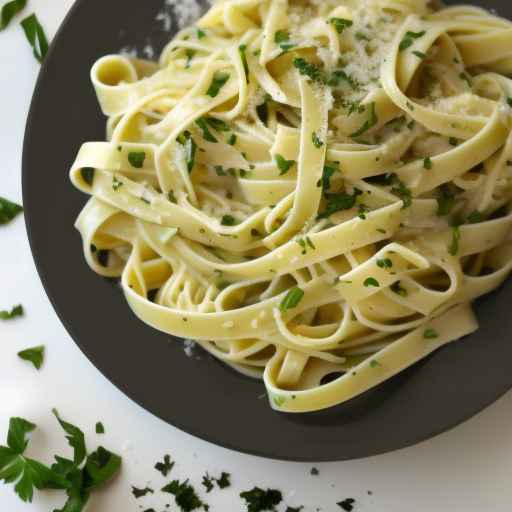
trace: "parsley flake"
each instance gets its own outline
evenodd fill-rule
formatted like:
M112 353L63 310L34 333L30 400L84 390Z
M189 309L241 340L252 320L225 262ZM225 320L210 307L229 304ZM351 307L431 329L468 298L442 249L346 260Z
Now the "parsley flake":
M164 477L168 477L167 476L173 468L175 464L174 461L171 461L170 455L166 454L165 456L164 454L163 462L157 462L154 467L157 471L161 473Z
M313 132L312 135L312 142L314 146L318 149L320 149L324 144L324 143L319 137L316 132Z
M294 287L289 291L282 301L279 307L280 311L284 313L289 310L295 308L299 304L302 299L304 295L304 291L298 287Z
M144 152L130 152L128 155L128 160L131 166L135 168L142 168L144 164L146 157L146 153Z
M391 259L389 258L386 258L382 259L377 259L376 263L379 268L383 268L383 269L387 268L391 268L393 267L393 263Z
M48 51L48 42L44 30L35 14L33 14L22 20L21 25L24 31L25 35L33 50L33 53L36 59L41 63L44 59Z
M407 290L402 287L401 288L400 281L396 281L398 282L393 283L390 287L391 290L398 295L402 296L403 297L407 296Z
M10 311L6 310L0 311L0 320L11 320L17 317L23 316L24 312L23 306L21 305L15 305Z
M277 166L280 171L280 175L282 175L286 174L289 170L296 162L293 160L287 160L281 155L276 153L275 158L275 159Z
M135 486L132 486L132 493L135 498L138 499L147 495L148 494L154 494L154 490L148 487L147 487L143 489L136 488Z
M241 498L246 501L247 512L275 511L275 507L282 502L282 494L279 490L271 489L264 490L258 487L255 487L251 490L240 493Z
M294 67L298 70L301 75L309 77L312 80L318 82L324 82L325 78L321 70L315 65L309 62L302 58L295 58L293 62Z
M0 197L0 225L4 225L8 223L14 219L17 215L23 212L23 207L4 198Z
M203 138L207 141L214 143L217 143L218 141L212 134L210 131L204 118L200 118L195 121L195 123L202 131Z
M355 187L353 194L348 194L343 192L334 194L324 194L327 201L326 207L324 212L318 215L317 219L327 218L339 211L348 210L354 207L356 203L357 197L362 194L362 191L356 188Z
M105 429L103 424L101 423L103 422L97 422L95 426L95 430L96 434L103 434L105 433Z
M423 337L426 339L434 339L438 337L438 332L431 328L424 330Z
M174 480L170 483L162 488L162 492L170 493L174 495L176 504L179 506L182 512L191 512L194 510L201 508L208 511L208 505L204 504L197 495L193 486L189 485L188 479L181 483L177 480Z
M338 33L339 34L343 33L343 31L347 28L351 27L353 25L353 21L348 19L333 17L328 20L328 23L332 24Z
M112 181L112 188L114 191L118 191L123 185L123 182L119 180L118 180L116 176L113 176Z
M423 37L426 33L426 31L417 32L407 31L404 37L400 43L399 46L399 50L400 52L405 50L410 47L414 44L414 40Z
M455 226L453 227L452 228L452 240L450 245L448 249L449 254L453 256L457 255L459 251L459 243L461 235L459 226Z
M354 508L355 499L351 498L348 498L344 500L337 503L338 506L346 512L352 512Z
M16 14L22 11L25 7L27 3L27 0L13 0L8 2L2 7L0 15L0 31L5 29L9 24Z
M92 186L94 180L95 170L94 168L87 167L80 169L80 173L83 180L86 183L90 186Z
M433 165L432 161L430 157L425 157L423 161L423 167L428 170L431 170L433 166Z
M178 136L177 141L180 145L182 145L185 151L185 157L187 165L187 169L190 174L193 169L195 164L195 160L197 149L197 145L189 131L185 131Z
M18 356L22 359L26 361L31 362L37 370L41 369L44 359L45 346L38 346L32 348L26 349L22 351L18 352Z
M226 84L230 77L231 74L217 71L214 75L211 83L206 93L209 96L213 98L218 95L222 87Z
M380 285L378 281L375 278L371 277L367 277L369 278L365 279L364 283L363 283L365 287L379 287Z
M351 138L355 138L359 137L373 127L378 123L378 117L376 113L375 102L371 102L367 107L369 113L369 117L361 127L355 132L350 135Z

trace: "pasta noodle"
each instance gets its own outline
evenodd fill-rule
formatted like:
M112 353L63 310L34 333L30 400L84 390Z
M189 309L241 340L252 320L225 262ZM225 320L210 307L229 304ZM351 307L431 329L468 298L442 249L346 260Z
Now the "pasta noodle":
M112 54L98 60L90 73L103 113L108 116L107 142L84 143L71 170L72 184L91 197L77 221L88 265L101 276L121 278L123 292L133 312L148 325L176 337L196 340L204 349L243 374L263 380L272 407L285 413L314 411L340 404L379 384L443 346L478 329L471 301L499 287L511 270L512 137L511 132L512 82L506 75L512 73L512 24L477 7L434 8L427 0L228 0L215 3L197 25L181 30L162 53L159 64Z

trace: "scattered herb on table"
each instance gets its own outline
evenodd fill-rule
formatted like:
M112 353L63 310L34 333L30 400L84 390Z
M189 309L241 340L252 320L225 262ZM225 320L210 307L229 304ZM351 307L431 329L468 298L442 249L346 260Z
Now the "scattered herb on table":
M11 221L19 214L23 211L23 207L4 198L0 196L0 225L4 225Z
M135 498L138 499L145 496L149 494L154 494L154 490L148 487L141 489L138 488L134 486L132 486L132 493Z
M32 47L35 58L41 63L45 57L48 51L48 42L43 28L39 22L36 15L32 14L21 22L22 27L25 33L27 39Z
M364 283L363 283L365 287L378 287L380 286L378 281L375 278L371 277L367 277L369 278L365 279Z
M375 102L371 102L366 109L369 113L369 117L361 127L355 132L350 135L351 138L355 138L359 137L366 132L376 125L377 125L378 121L378 117L376 111Z
M202 508L207 511L209 509L208 505L204 504L197 494L193 486L190 485L187 480L181 483L177 480L174 480L170 483L162 488L162 492L166 492L174 495L176 504L179 506L182 512L191 512L197 509Z
M160 472L165 478L170 473L173 468L175 464L175 462L170 460L171 459L170 455L166 454L164 457L162 462L157 462L154 467L158 472Z
M13 0L3 5L0 15L0 31L5 29L9 24L14 17L24 9L27 3L27 0Z
M213 489L214 488L213 477L210 476L208 472L202 477L202 484L205 488L207 493L210 493Z
M403 51L410 47L414 44L414 40L423 37L426 33L426 31L417 32L407 31L404 37L401 41L399 45L399 51Z
M319 472L318 468L314 467L312 468L311 469L310 474L314 476L318 476L319 474Z
M97 422L95 426L96 435L97 434L103 434L105 433L105 429L103 423L101 422Z
M24 312L23 306L21 305L16 305L10 310L11 311L7 310L0 311L0 320L9 320L13 319L17 317L23 316Z
M279 490L271 489L264 490L258 487L255 487L251 490L240 493L240 497L246 502L247 512L276 511L275 507L282 502L282 494Z
M80 170L81 177L87 185L92 186L94 179L95 173L95 169L90 167L85 167Z
M18 352L18 357L24 360L32 363L37 370L41 369L44 359L45 346L38 346L32 348L26 349L22 351Z
M355 499L351 498L348 498L344 500L337 503L338 506L346 512L351 512L354 508Z

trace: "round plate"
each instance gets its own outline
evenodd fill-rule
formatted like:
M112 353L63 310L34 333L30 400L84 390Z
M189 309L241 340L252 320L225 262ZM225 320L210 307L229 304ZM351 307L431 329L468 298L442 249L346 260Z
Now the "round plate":
M476 307L481 326L478 332L460 342L453 343L379 387L344 405L316 413L290 415L273 412L266 400L262 383L245 378L199 350L192 358L185 355L182 343L145 325L132 314L116 282L97 277L87 266L82 255L81 239L72 226L87 198L73 188L68 178L68 171L82 142L104 140L105 120L100 112L89 77L90 68L97 58L127 45L144 48L150 41L157 53L172 36L156 18L163 8L164 0L78 0L60 30L47 57L36 87L27 126L23 159L23 192L30 243L39 272L49 297L60 318L75 341L100 371L133 400L169 423L193 435L235 450L273 458L308 461L328 461L364 457L408 446L451 428L480 411L512 387L512 345L510 338L512 323L509 306L512 301L512 282L480 301ZM512 3L504 0L480 3L498 9L500 14L512 16ZM181 16L171 11L172 23Z

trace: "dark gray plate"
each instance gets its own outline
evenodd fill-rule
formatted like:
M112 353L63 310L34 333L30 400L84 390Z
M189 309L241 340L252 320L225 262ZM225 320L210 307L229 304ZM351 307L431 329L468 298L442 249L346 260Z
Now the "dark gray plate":
M182 344L146 326L131 313L116 283L95 276L83 261L79 236L72 225L87 198L72 187L68 179L68 170L82 142L104 139L104 123L89 78L89 70L98 56L117 51L124 45L145 46L149 39L159 51L170 36L155 19L164 0L78 0L54 41L38 81L28 121L23 158L23 192L30 243L39 272L47 292L60 318L73 338L91 361L119 388L143 407L184 431L217 444L244 452L275 458L308 461L330 461L368 456L408 446L451 428L485 408L512 387L510 364L512 356L510 304L512 300L512 283L479 302L477 310L482 329L469 338L445 348L376 389L345 405L317 413L298 415L273 413L263 395L263 385L240 376L205 354L191 358L185 355ZM512 16L512 3L504 0L478 3L497 8L502 15Z

